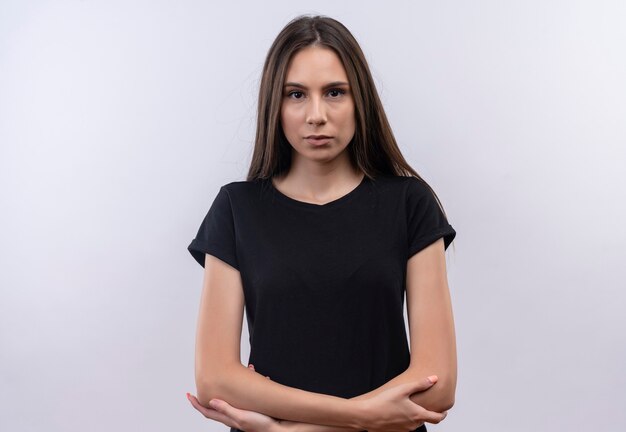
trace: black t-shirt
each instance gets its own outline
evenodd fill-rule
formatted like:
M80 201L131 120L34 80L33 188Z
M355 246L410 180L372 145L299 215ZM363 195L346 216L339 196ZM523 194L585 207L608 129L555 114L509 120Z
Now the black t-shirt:
M249 363L254 364L256 371L278 383L308 391L350 398L376 389L408 368L410 355L403 314L407 259L443 236L446 250L457 234L444 216L427 186L415 177L380 176L375 179L365 177L355 189L334 201L321 205L296 200L279 192L269 180L235 181L221 187L188 250L203 267L206 252L241 271L250 344ZM426 431L425 425L415 430Z

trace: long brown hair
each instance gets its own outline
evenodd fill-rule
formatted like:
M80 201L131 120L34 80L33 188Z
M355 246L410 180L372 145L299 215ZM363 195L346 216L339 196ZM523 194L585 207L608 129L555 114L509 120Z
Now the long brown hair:
M338 55L346 71L355 105L356 127L355 134L347 149L351 162L370 178L375 178L379 175L412 176L423 182L432 192L445 216L441 202L434 191L405 160L398 146L376 89L367 61L356 39L341 22L326 16L300 15L292 20L281 30L268 51L262 73L258 101L256 137L251 163L246 180L266 179L286 173L290 169L292 148L285 136L280 121L284 82L289 61L298 50L312 45L331 49Z

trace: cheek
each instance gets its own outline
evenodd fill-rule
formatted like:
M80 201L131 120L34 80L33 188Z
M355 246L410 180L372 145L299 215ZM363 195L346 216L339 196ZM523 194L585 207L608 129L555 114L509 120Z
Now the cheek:
M355 128L356 122L354 109L353 108L345 110L342 120L342 121L346 128L352 129Z
M281 120L283 127L286 132L289 130L294 129L297 125L297 119L296 114L292 111L294 110L284 109L281 113Z

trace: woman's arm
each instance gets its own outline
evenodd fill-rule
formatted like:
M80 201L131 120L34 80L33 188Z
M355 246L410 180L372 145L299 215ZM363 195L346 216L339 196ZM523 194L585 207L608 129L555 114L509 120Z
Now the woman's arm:
M427 408L436 411L446 411L454 406L457 377L457 365L456 342L452 305L448 286L444 242L443 237L439 239L412 256L407 262L407 279L406 283L407 311L410 333L410 341L411 357L409 370L419 376L426 374L435 374L439 378L437 385L411 399Z
M194 408L207 418L224 424L229 427L250 432L297 432L321 430L345 432L353 429L334 426L325 426L282 420L277 420L264 414L253 411L239 409L232 406L225 401L217 399L212 400L209 407L205 407L200 404L195 396L187 393L187 397ZM412 430L421 426L426 422L437 424L444 420L447 414L428 411L421 408L421 412L418 417L411 417L409 421L405 419L402 423L379 422L372 422L373 426L371 430L384 430L388 427L392 430ZM420 386L412 384L399 386L386 393L398 393L399 388L402 395L406 397L411 393L428 389L436 380L434 376L424 380ZM407 402L413 406L412 401ZM389 411L384 414L390 415Z
M375 400L354 400L301 390L274 382L243 366L240 361L240 345L244 305L244 297L240 274L236 269L211 255L206 254L204 279L197 331L196 345L195 376L199 403L207 407L211 398L221 399L240 409L258 412L275 418L324 425L342 426L358 430L377 429L394 426L400 429L414 425L417 420L424 418L424 410L409 401L409 394L423 389L424 382L415 382L402 389L386 392Z
M373 397L390 388L398 385L416 381L434 374L438 377L437 383L428 389L412 394L409 399L428 410L439 412L449 411L454 405L457 374L456 341L450 295L447 280L444 244L441 238L409 258L407 265L407 307L410 332L411 362L407 370L376 389L350 400L361 400ZM349 429L310 424L300 424L292 428L300 432L343 432Z
M244 305L244 297L240 273L234 268L210 254L206 254L203 288L197 325L195 371L195 375L198 399L202 405L207 406L212 398L222 399L238 408L255 411L277 418L311 423L337 425L359 428L356 419L361 419L360 405L350 400L329 395L309 392L283 385L268 379L242 365L240 359L240 347Z

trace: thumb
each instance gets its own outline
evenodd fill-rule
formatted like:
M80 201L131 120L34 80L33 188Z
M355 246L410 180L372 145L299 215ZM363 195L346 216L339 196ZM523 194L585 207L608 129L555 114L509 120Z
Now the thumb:
M221 414L226 416L237 424L237 427L240 431L241 429L240 425L242 420L242 415L244 414L244 410L241 410L232 406L225 401L220 399L213 399L209 401L210 407Z
M216 399L211 399L209 402L209 406L213 409L221 413L231 416L234 412L233 411L237 409L233 407L225 401L224 400Z
M424 391L429 388L437 382L438 378L436 375L432 375L432 376L414 381L400 385L398 389L405 394L410 395L416 392Z

